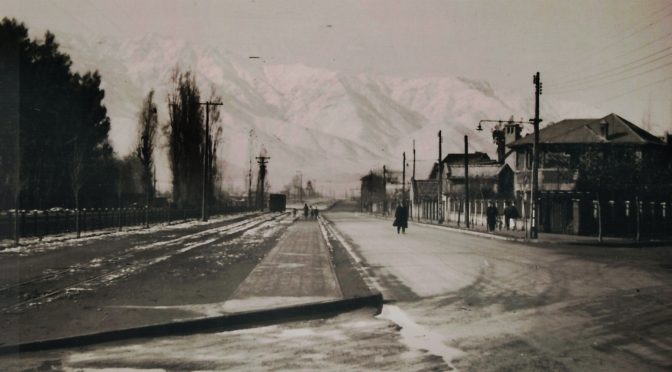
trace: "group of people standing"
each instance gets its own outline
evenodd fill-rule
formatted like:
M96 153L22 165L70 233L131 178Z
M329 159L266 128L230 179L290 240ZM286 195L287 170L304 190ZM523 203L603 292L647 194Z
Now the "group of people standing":
M408 208L405 202L399 202L396 208L393 225L397 229L397 233L405 234L405 230L408 228L408 221L409 215ZM496 228L499 214L499 211L494 202L490 201L486 210L487 227L489 232L494 232ZM507 230L511 230L511 220L514 220L520 217L517 207L512 202L507 201L503 212L505 224ZM306 211L307 205L304 209L304 213L308 213ZM501 222L500 224L500 231L501 229Z
M309 218L313 219L317 219L319 212L318 208L311 205L310 207L306 204L304 204L303 211L305 220Z
M497 218L500 212L492 200L488 205L486 212L486 218L488 231L494 232L497 224ZM517 209L515 205L508 201L505 202L504 215L505 225L507 230L510 230L511 226L511 220L519 218L519 214ZM501 230L501 224L500 227Z

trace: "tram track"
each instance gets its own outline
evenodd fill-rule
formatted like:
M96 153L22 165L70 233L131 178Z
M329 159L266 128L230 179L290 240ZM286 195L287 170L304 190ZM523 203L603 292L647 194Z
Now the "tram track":
M129 247L120 254L109 255L102 257L97 257L85 263L76 264L66 268L52 271L24 281L0 287L0 312L5 314L16 313L83 291L92 291L99 287L124 279L144 270L153 265L170 259L173 257L210 244L242 234L265 223L286 217L286 214L263 214L215 228L204 230L170 239L162 240L136 246ZM15 301L11 301L11 291L16 292Z

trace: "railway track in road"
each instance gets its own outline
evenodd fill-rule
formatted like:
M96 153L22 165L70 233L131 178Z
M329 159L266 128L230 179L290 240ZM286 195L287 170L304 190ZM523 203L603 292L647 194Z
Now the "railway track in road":
M0 288L0 298L7 297L3 294L14 290L20 292L19 301L0 307L0 313L14 313L49 302L74 293L93 290L97 287L114 281L128 277L153 265L167 260L175 256L212 243L216 241L237 235L266 223L288 217L289 213L282 214L264 214L216 228L209 229L167 240L154 242L129 248L121 255L108 256L103 259L97 258L84 264L79 264L71 267L49 272L31 279L5 286ZM80 276L60 283L56 282L69 274ZM106 264L113 266L110 270L105 268ZM50 282L56 285L50 286Z

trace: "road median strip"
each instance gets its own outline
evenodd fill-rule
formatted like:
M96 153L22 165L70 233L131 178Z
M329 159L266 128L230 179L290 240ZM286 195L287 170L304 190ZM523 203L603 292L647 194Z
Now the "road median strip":
M208 333L234 330L254 327L263 325L276 324L294 321L316 319L339 314L343 312L366 308L371 308L377 314L382 307L382 296L379 292L363 296L267 309L234 313L218 316L143 326L81 335L0 346L0 355L4 355L22 352L28 352L77 347L124 340L158 337L189 335L199 333Z
M256 310L249 310L201 318L173 321L164 323L139 326L50 339L40 340L0 346L0 354L7 354L84 346L108 342L134 339L184 335L225 331L293 321L323 318L358 309L371 308L373 314L377 314L382 310L383 299L381 293L372 289L365 284L349 254L343 247L333 247L325 226L320 222L321 237L328 246L332 267L337 277L336 279L344 290L341 298Z

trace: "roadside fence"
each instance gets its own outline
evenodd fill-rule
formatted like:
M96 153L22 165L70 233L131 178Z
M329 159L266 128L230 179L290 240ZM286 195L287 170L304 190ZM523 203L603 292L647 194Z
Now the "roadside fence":
M80 232L114 228L121 229L125 227L181 222L201 218L201 208L143 208L107 208L81 209L79 213L79 224ZM56 208L49 210L18 211L18 228L20 237L36 237L77 232L77 214L75 210ZM16 215L15 211L0 211L0 239L13 239L15 235L15 225ZM208 210L210 216L243 212L251 210L247 207L236 205L211 205Z

